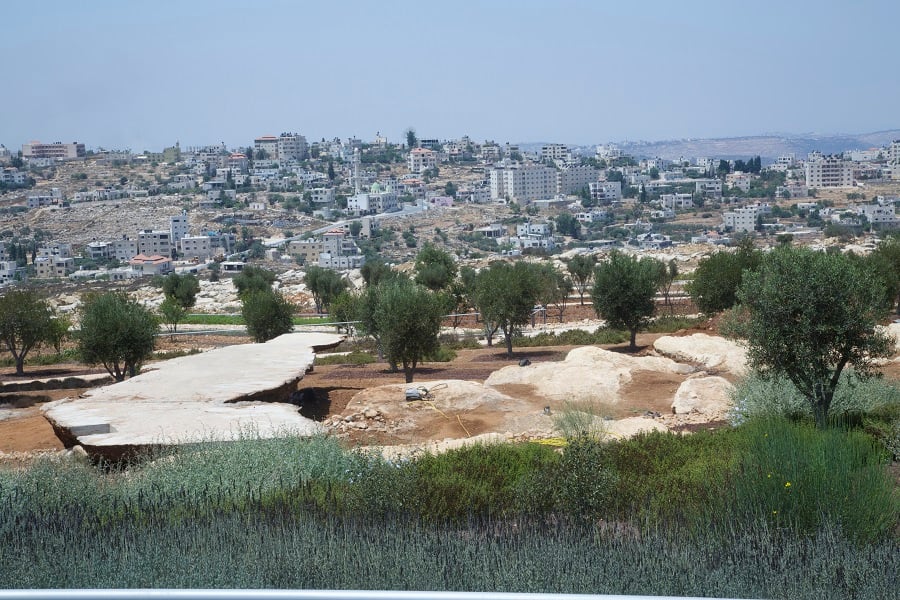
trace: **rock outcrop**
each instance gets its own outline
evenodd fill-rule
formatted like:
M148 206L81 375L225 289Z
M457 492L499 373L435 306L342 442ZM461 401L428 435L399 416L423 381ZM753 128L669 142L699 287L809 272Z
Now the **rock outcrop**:
M747 361L746 350L736 343L721 337L699 333L688 336L662 336L654 342L653 347L657 352L674 360L693 363L708 371L726 371L732 375L739 377L744 375L747 370Z
M79 444L91 455L115 459L145 446L231 440L245 436L267 438L290 433L308 435L321 430L317 423L300 415L296 406L284 402L313 363L316 350L336 347L343 338L330 334L293 333L283 335L264 344L248 344L223 347L200 354L182 357L163 362L128 380L90 391L77 398L68 398L47 404L41 409L67 448Z

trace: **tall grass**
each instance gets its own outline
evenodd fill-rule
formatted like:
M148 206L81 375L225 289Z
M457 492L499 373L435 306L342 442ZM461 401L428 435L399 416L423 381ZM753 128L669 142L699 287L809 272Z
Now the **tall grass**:
M736 512L768 519L777 524L786 524L803 531L813 531L827 523L839 525L847 533L861 540L875 539L888 533L898 520L898 499L890 479L885 472L886 454L871 438L858 431L847 432L836 429L821 431L809 424L792 424L782 419L756 420L743 427L739 445L740 469L734 480Z

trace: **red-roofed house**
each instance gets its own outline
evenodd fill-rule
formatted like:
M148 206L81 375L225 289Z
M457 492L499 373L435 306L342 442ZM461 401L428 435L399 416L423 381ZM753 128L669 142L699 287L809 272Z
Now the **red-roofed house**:
M132 269L142 275L163 275L171 272L173 268L171 259L160 255L150 255L138 254L132 258L129 262Z

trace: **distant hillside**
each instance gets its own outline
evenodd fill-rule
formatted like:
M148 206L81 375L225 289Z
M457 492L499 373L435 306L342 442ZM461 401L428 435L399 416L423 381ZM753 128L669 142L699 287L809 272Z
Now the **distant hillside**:
M779 156L791 153L802 159L810 152L817 150L825 154L838 153L848 150L880 147L900 138L900 129L884 131L861 134L777 134L741 137L708 139L689 139L646 142L633 142L627 141L614 143L623 151L638 158L657 157L673 160L683 157L708 157L730 159L754 157L758 155L766 162L770 162ZM524 143L519 145L523 150L539 152L542 143ZM581 154L593 155L596 145L575 147Z
M882 146L900 138L900 129L854 135L818 135L814 134L796 135L772 135L711 139L694 139L653 142L624 142L617 144L623 151L638 157L659 157L667 159L702 156L720 158L745 158L759 155L764 159L773 160L781 155L793 153L798 157L804 157L810 152L817 150L826 154Z

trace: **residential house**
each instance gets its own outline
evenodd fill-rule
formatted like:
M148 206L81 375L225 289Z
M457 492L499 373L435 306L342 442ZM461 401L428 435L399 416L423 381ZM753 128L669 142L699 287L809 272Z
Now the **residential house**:
M407 160L407 165L409 172L417 174L421 174L425 171L433 168L437 166L437 152L426 148L414 148L408 153Z
M129 261L131 268L142 276L164 275L173 271L172 260L167 256L156 254L147 255L140 252Z
M805 164L806 188L812 188L853 187L853 164L838 156L826 156L811 154L812 158Z
M34 266L36 271L36 278L42 279L53 278L63 278L75 271L74 258L56 255L48 256L38 256L34 262Z
M622 186L620 181L600 181L590 183L589 188L590 196L592 201L599 204L609 204L621 201L622 197Z

